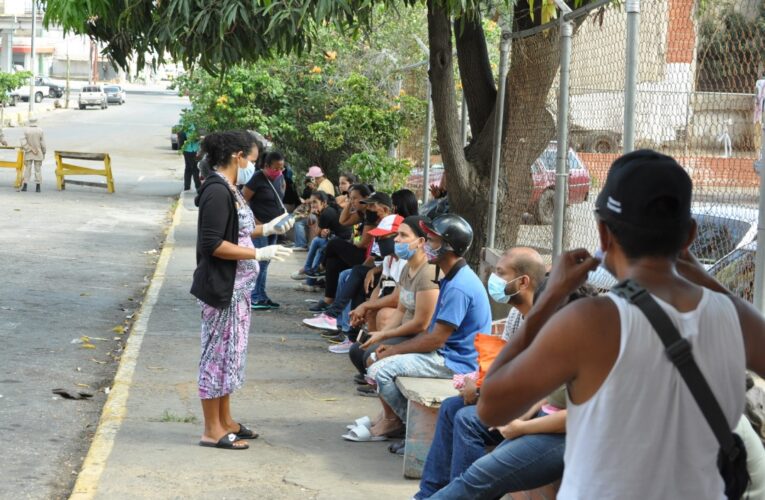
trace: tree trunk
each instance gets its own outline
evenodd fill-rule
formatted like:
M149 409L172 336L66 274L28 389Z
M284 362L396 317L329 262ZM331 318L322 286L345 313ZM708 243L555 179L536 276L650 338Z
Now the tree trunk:
M558 30L554 28L527 38L513 40L510 69L507 77L498 200L497 228L495 246L500 250L516 245L523 214L529 210L533 189L531 166L555 135L555 122L547 107L547 97L559 66ZM448 16L434 0L428 0L428 21L430 52L430 73L437 138L446 171L446 179L451 211L464 217L473 227L474 241L466 257L473 266L480 261L480 250L486 243L493 134L495 118L495 103L488 104L488 97L475 94L487 92L485 78L479 77L477 82L468 83L475 75L462 68L461 77L468 105L479 103L493 108L488 112L470 110L471 116L478 115L484 123L480 130L475 129L481 125L471 122L474 138L467 150L462 148L453 76L452 29ZM468 37L458 37L458 50L467 55L479 49L480 44L475 31ZM468 63L480 69L480 58Z

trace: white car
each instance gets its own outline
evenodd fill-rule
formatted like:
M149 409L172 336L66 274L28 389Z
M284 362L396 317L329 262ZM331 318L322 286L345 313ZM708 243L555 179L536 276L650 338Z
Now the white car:
M691 251L707 269L735 250L745 246L755 240L757 235L758 209L726 204L705 204L694 204L692 208L692 214L698 225L696 241L691 245Z
M78 98L79 109L83 110L88 106L98 106L102 109L107 109L108 105L107 100L107 96L102 87L97 85L83 87Z
M116 103L120 105L124 104L126 101L126 95L124 90L121 86L117 85L107 85L103 88L107 96L107 103Z
M11 93L11 99L15 102L21 101L28 102L30 94L30 89L29 85L23 85ZM37 83L34 87L34 102L39 103L42 101L45 96L49 96L50 90L47 85L40 85L39 79Z

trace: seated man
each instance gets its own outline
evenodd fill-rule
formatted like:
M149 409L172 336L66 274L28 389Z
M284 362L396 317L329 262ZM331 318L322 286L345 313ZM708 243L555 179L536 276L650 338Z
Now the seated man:
M434 438L424 467L417 499L428 498L446 486L450 481L464 472L474 462L485 454L485 447L499 444L505 438L497 429L490 429L479 421L476 415L477 386L470 378L466 378L465 385L461 390L461 395L446 399L441 405ZM546 269L543 260L537 251L531 248L517 247L506 252L496 264L494 273L489 280L489 293L495 301L513 305L505 325L503 339L508 340L520 325L519 314L521 318L529 312L533 304L535 290L543 281Z
M382 345L369 358L372 363L366 375L376 381L384 413L384 417L371 428L372 437L386 436L401 430L406 420L407 400L396 386L395 379L400 376L450 378L455 374L463 374L476 371L478 367L474 340L476 333L491 333L491 311L484 286L462 257L472 242L473 234L472 229L466 221L457 215L447 214L437 218L430 223L419 224L428 235L424 250L429 262L436 264L444 274L440 282L440 290L434 315L429 329L413 338L396 345Z

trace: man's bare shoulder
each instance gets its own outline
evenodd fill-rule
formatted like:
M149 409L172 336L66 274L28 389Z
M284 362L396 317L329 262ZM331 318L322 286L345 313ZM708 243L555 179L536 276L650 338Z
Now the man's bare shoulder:
M620 324L618 310L614 302L604 295L581 298L561 308L550 320L548 329L558 330L568 335L574 333L590 337L598 336L611 331Z

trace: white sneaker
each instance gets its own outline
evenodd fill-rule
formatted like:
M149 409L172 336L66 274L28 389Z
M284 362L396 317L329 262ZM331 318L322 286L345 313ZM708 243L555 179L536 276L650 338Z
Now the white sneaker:
M303 269L300 270L295 272L290 275L291 279L301 281L306 279L307 277Z
M305 284L306 283L301 283L295 287L295 290L299 291L310 292L318 292L320 289L317 287Z
M303 324L304 324L312 328L331 331L337 331L337 320L323 313L313 318L303 319Z
M349 352L353 344L354 343L347 338L344 342L330 346L329 345L328 350L332 353L341 354L345 354Z

